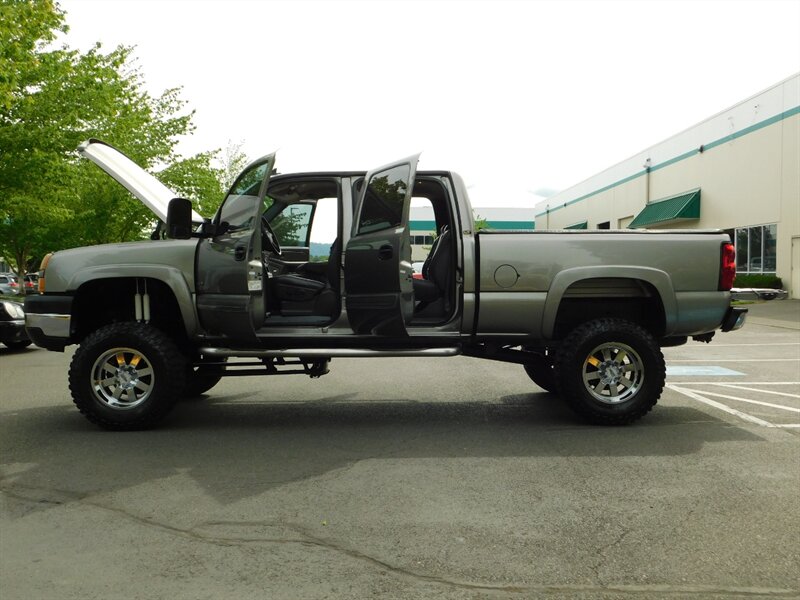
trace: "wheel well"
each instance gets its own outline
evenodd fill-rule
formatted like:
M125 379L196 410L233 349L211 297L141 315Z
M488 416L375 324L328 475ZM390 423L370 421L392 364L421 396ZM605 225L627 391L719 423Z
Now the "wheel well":
M635 322L646 329L659 339L664 335L666 321L663 303L656 289L650 284L642 280L619 278L599 278L577 281L569 287L562 298L557 314L553 336L558 340L564 337L577 326L594 319L606 317L620 318Z
M135 296L137 288L141 294L147 293L149 297L151 324L170 336L178 343L186 339L186 334L182 316L174 294L167 284L159 280L148 278L113 278L94 280L83 284L78 290L74 301L73 320L75 324L77 341L81 340L90 333L105 325L116 322L136 321Z

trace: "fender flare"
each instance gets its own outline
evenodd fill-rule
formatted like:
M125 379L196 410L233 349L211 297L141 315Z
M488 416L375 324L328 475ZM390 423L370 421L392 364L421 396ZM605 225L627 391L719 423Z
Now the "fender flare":
M98 266L82 269L75 272L70 279L68 289L77 290L84 284L105 279L150 279L157 280L163 283L172 291L180 310L186 333L190 338L198 332L199 324L193 293L189 285L180 269L165 265L130 264L128 265Z
M599 266L577 267L563 270L555 276L548 291L542 317L542 334L545 339L552 339L555 329L556 320L559 308L564 295L569 287L575 283L586 279L605 278L641 280L653 286L659 296L663 306L665 315L665 335L669 335L675 328L678 318L678 310L675 293L670 276L664 271L649 267L611 266Z

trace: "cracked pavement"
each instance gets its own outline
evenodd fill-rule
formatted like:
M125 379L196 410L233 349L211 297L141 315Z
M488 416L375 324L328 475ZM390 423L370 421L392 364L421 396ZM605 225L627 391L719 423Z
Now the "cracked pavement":
M738 423L668 390L656 410L635 427L593 428L580 424L557 399L532 385L519 367L470 359L334 360L331 373L319 380L296 377L226 379L205 398L181 403L159 430L109 434L87 423L71 405L65 381L69 356L34 349L1 355L4 384L0 406L0 596L2 600L92 598L652 598L798 597L800 435Z

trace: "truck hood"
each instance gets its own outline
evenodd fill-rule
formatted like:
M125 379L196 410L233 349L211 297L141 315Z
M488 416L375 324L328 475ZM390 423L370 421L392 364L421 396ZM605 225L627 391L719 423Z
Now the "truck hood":
M167 187L152 175L139 166L117 149L97 139L89 139L81 144L77 149L80 154L92 161L122 185L151 210L161 221L166 222L167 209L170 200L180 195ZM196 223L202 223L203 219L198 213L192 210L192 221Z

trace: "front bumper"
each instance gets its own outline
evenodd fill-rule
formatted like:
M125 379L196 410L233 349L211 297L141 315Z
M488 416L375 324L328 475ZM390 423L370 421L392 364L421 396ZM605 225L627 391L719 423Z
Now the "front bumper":
M739 329L744 325L748 311L746 308L738 307L729 307L729 308L723 320L721 328L722 332L734 331Z
M13 343L17 342L28 341L29 339L25 329L25 321L21 319L16 320L0 321L0 342L5 343Z
M63 351L64 347L70 343L72 321L71 316L72 296L28 296L25 301L25 327L30 338L36 345L50 350Z

